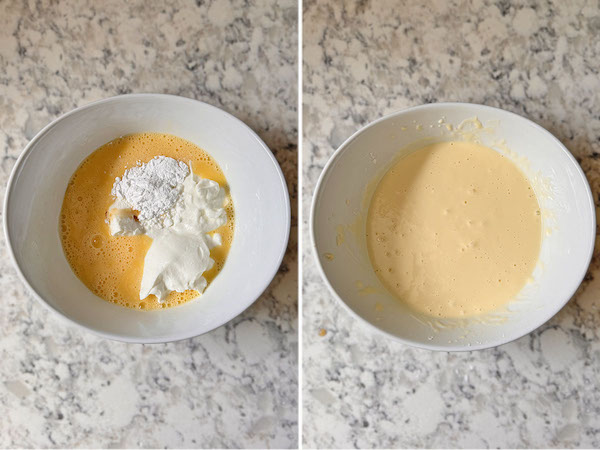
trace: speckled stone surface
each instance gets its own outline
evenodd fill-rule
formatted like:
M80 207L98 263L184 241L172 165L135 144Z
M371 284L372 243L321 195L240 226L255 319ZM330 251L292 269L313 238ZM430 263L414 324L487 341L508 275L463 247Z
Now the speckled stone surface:
M580 161L590 181L597 201L600 190L600 16L597 2L385 1L340 2L306 0L304 4L304 91L303 218L304 222L303 341L303 432L305 447L600 447L600 262L596 251L590 270L578 293L554 319L526 337L492 350L455 354L417 350L377 336L339 307L324 285L314 265L306 226L309 215L309 203L320 171L337 146L361 126L388 113L414 105L440 101L464 101L500 107L528 117L554 133ZM321 328L328 330L324 338L318 334Z
M230 323L202 337L165 345L130 345L104 340L65 324L32 299L18 279L8 258L3 235L0 251L0 447L297 447L297 285L296 222L282 268L265 294L250 309ZM231 112L254 129L274 151L286 176L295 211L297 167L297 5L294 1L214 0L151 2L89 1L0 1L0 182L5 185L16 158L35 133L56 117L86 103L122 93L139 92L169 93L199 99Z

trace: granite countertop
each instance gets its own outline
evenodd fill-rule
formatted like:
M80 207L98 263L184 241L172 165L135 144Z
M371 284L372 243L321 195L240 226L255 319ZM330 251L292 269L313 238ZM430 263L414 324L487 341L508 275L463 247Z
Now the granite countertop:
M297 288L296 219L283 266L267 291L249 310L225 326L201 337L164 345L132 345L104 340L65 324L35 301L18 279L8 256L3 235L0 245L0 447L297 447ZM2 151L0 182L5 186L13 164L28 141L47 123L74 108L102 98L132 92L169 93L202 100L234 114L254 129L274 152L286 176L293 206L296 202L297 143L297 4L293 1L213 0L154 2L88 1L0 2L0 147Z
M316 181L329 157L341 142L366 123L399 109L430 102L455 101L479 103L506 109L530 118L555 134L579 160L590 181L596 201L600 190L600 15L597 6L581 1L528 5L541 2L437 2L398 1L332 2L321 0L304 0L304 20L303 261L303 434L305 447L600 447L600 318L600 261L596 251L588 275L575 296L555 318L528 336L494 349L463 353L438 353L411 348L376 335L338 306L325 287L315 267L307 230L309 205ZM321 328L328 330L325 336L318 335Z

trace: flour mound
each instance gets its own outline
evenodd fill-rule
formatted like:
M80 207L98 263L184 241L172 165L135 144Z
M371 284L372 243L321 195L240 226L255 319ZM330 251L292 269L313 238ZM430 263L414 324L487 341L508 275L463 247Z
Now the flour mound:
M119 201L125 202L132 209L139 212L136 218L147 228L161 228L169 226L173 223L170 213L181 193L183 182L190 172L189 167L184 163L169 157L157 156L147 163L126 170L122 178L116 178L111 194Z

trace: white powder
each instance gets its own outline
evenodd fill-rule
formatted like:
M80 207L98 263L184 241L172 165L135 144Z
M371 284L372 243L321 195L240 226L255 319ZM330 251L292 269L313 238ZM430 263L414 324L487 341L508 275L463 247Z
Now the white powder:
M190 172L189 168L184 162L163 156L157 156L147 163L126 170L122 178L116 178L111 194L119 201L125 202L131 209L139 211L138 220L147 228L161 228L172 225L174 219L169 215L181 192L183 182Z

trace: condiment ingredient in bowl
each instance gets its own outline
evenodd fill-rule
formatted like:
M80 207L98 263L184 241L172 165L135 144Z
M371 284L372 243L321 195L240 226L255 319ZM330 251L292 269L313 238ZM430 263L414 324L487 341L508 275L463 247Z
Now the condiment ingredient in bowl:
M134 309L160 309L181 304L194 298L204 291L224 265L233 237L234 213L224 174L211 156L190 142L172 135L156 133L141 133L121 137L104 145L89 155L74 173L65 192L60 219L61 238L66 257L73 271L90 290L103 299Z
M116 178L111 194L117 199L109 209L109 227L113 236L145 234L153 239L145 258L140 290L140 300L154 294L162 303L170 292L183 292L190 289L202 293L208 284L202 274L213 267L214 261L210 256L210 249L221 245L221 237L219 233L207 234L226 224L227 216L224 207L226 199L224 190L214 181L194 175L184 162L159 155L148 162L127 170L122 178Z

